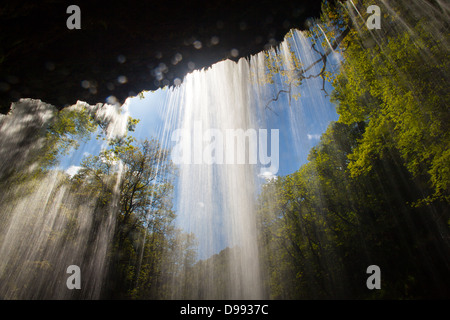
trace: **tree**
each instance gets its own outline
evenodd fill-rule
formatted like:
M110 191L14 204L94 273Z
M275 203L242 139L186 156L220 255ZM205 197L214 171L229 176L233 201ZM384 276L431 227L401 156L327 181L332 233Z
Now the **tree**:
M136 141L131 135L110 140L110 148L104 150L97 156L88 156L81 163L82 167L72 179L77 189L81 185L86 185L82 190L98 198L99 207L109 206L112 202L117 204L115 236L115 251L114 255L117 259L114 266L119 278L117 286L114 290L122 291L132 290L137 287L137 283L146 283L145 276L154 277L160 272L157 264L161 262L165 244L171 236L173 229L172 225L175 215L172 209L171 197L173 188L174 168L168 157L168 151L162 148L156 140L145 140L135 145ZM151 255L152 266L149 271L149 265L141 263ZM133 119L129 120L129 129L133 127Z
M394 149L399 152L404 163L413 176L430 188L417 203L436 201L450 201L450 172L448 164L450 160L450 127L450 114L447 109L450 102L448 74L449 68L447 39L435 33L440 29L430 29L428 20L417 20L404 8L395 5L394 9L412 26L409 30L402 29L398 17L390 14L384 17L382 30L372 38L367 30L361 30L361 35L352 34L347 50L343 53L344 59L341 71L335 80L333 98L338 104L339 121L347 124L364 121L368 124L360 145L349 157L351 173L355 176L371 170L371 158L381 158ZM434 21L438 25L444 23L441 17L437 16ZM379 45L372 45L376 40Z
M19 134L14 142L21 138L20 144L24 147L12 155L23 154L23 161L4 173L1 212L2 223L1 244L2 266L1 281L5 284L0 292L2 298L96 298L100 297L139 298L154 298L169 297L174 285L174 280L184 269L193 264L195 245L193 237L175 229L174 222L175 214L172 208L172 194L175 171L168 157L168 153L155 139L138 142L130 135L139 121L129 117L125 136L109 136L110 121L116 119L116 115L102 117L101 106L89 107L78 105L64 109L58 112L51 106L34 101L22 101L21 107L14 108L14 112L2 120L3 129L7 128L10 122L17 127L17 121L27 127L27 122L16 117L26 114L30 116L32 126ZM72 177L58 168L61 156L78 147L83 141L93 137L96 131L98 139L103 138L109 145L98 154L85 157L78 172ZM83 274L83 290L68 291L55 274L61 274L68 261L81 266ZM8 141L7 137L2 136L2 141ZM25 210L31 203L33 208ZM31 243L22 240L29 239Z
M69 175L58 168L61 156L77 148L82 141L90 137L97 129L97 121L91 109L80 105L71 106L58 112L54 107L36 100L24 99L14 105L10 114L3 119L4 128L14 124L18 132L6 130L2 136L3 141L10 141L6 147L12 143L16 145L3 155L11 157L20 155L15 163L10 162L10 167L3 178L1 209L2 230L0 255L2 263L0 279L3 284L0 294L3 298L47 299L84 298L98 297L99 286L96 286L103 276L104 249L107 245L110 235L101 228L105 210L95 213L96 198L89 196L81 197L70 191L72 185L69 179ZM83 266L83 291L68 291L61 281L68 262Z
M294 173L271 182L264 186L260 199L259 213L263 262L268 270L265 280L274 298L420 298L449 297L450 285L447 275L450 269L449 216L449 124L448 61L448 39L443 31L447 23L443 14L430 1L430 10L419 9L416 4L395 3L385 7L382 1L374 3L385 9L381 30L370 30L348 15L349 11L328 10L324 12L338 28L321 30L328 40L346 37L339 42L343 60L340 70L334 75L332 99L336 103L339 116L338 122L331 123L318 145L311 149L307 163ZM377 264L384 270L381 291L370 291L364 286L366 278L365 269L372 264ZM356 1L356 7L363 8L367 7L368 1ZM362 22L366 18L364 10L358 10ZM338 36L328 35L329 30L338 32Z
M0 129L2 134L0 143L4 162L0 169L0 183L5 190L18 185L30 179L41 177L58 164L62 156L79 147L80 143L87 140L98 128L96 119L91 110L78 105L68 107L58 111L52 106L37 100L24 99L12 104L10 113L1 120Z
M345 38L352 32L356 32L352 29L352 23L347 10L331 1L324 1L322 4L322 15L318 21L310 22L310 27L305 33L310 43L312 56L316 56L314 61L305 66L299 59L298 55L292 47L296 41L294 38L294 30L289 31L283 42L285 54L280 54L274 50L265 52L265 76L258 78L260 84L275 84L278 80L282 89L278 90L274 97L266 102L265 108L277 114L271 107L271 103L279 100L281 94L287 94L290 106L292 98L296 100L301 96L301 86L305 80L320 78L322 81L322 90L327 97L329 94L326 88L326 83L332 81L334 77L333 69L329 66L328 57L338 49L343 50L348 44L348 39ZM361 10L362 2L358 1L356 7L357 10ZM316 69L320 66L319 70Z
M406 167L399 165L400 154L392 153L383 158L371 162L372 170L364 176L351 176L348 157L359 144L365 129L365 122L349 125L337 122L331 124L318 145L311 150L307 163L294 173L274 180L265 185L260 197L258 214L261 233L260 239L263 263L266 268L265 283L272 298L290 299L307 298L403 298L446 297L450 292L450 285L446 276L448 270L450 249L447 239L449 232L447 225L448 214L436 214L437 206L419 208L412 207L408 204L422 192L420 186L416 185ZM366 268L375 262L384 271L382 291L374 292L365 288Z

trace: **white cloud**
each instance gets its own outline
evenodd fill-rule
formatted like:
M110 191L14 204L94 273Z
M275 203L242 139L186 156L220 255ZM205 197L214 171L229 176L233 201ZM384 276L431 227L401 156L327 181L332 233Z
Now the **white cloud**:
M320 134L307 134L308 141L309 140L320 140Z
M75 166L74 165L70 166L68 169L67 168L65 172L71 177L72 177L83 167L79 166Z
M273 173L270 171L265 171L258 174L258 177L266 179L268 181L273 179L277 179L277 176Z

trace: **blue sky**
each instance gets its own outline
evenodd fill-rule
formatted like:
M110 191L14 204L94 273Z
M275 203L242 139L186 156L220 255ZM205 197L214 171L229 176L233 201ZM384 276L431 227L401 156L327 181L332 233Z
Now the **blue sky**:
M293 94L301 90L302 95L298 101L291 99L291 105L289 105L289 98L287 94L281 94L278 100L271 103L270 107L276 112L266 110L266 129L279 129L279 166L277 176L290 174L299 169L302 164L306 163L309 150L320 141L320 136L326 129L330 122L338 119L335 106L331 103L322 90L322 78L306 80L300 88L293 88ZM164 126L164 121L162 113L171 90L165 89L160 89L153 92L145 92L143 99L139 97L129 98L127 102L129 115L140 120L132 135L139 140L149 139L153 137L160 139L160 134ZM90 154L96 155L101 150L103 141L95 139L95 134L92 139L80 145L78 149L63 158L61 162L61 167L71 173L75 173L83 157ZM273 97L281 89L285 89L279 78L273 85L265 84L272 87ZM333 90L328 83L326 88L329 93ZM183 228L183 217L178 219ZM175 198L174 203L175 212L177 202ZM260 182L264 183L264 178L260 178ZM330 60L337 59L330 55ZM263 100L258 103L265 103ZM177 191L175 188L175 197ZM321 66L318 65L319 71Z
M267 109L267 129L279 129L279 169L276 175L281 176L292 173L299 169L301 165L307 162L306 158L310 149L319 142L320 136L326 129L330 121L337 120L337 116L334 105L328 102L324 104L327 99L322 100L319 109L316 104L318 97L313 95L306 95L298 102L294 103L289 107L287 94L274 104L273 108L278 111L276 115ZM160 90L153 92L146 92L144 100L138 97L129 99L128 104L129 115L140 120L132 134L137 139L149 139L153 137L158 137L163 127L163 119L160 113L165 103L169 90ZM61 167L73 174L76 170L84 156L98 154L102 147L103 140L96 140L94 133L91 140L81 144L79 148L62 159ZM299 114L302 121L298 125L300 141L293 139L292 127L290 108L295 108L294 113ZM215 234L217 252L227 247L226 236L217 228ZM183 228L188 225L189 217L177 216L177 226ZM199 246L198 258L205 259L212 253ZM175 211L178 215L177 204L177 188L175 183L175 198L173 203ZM206 241L197 235L199 242ZM265 182L264 178L259 178L260 183ZM323 93L319 90L318 94L322 94L323 99Z
M270 106L276 113L266 110L266 123L267 129L279 129L279 169L276 175L286 175L298 170L301 165L306 163L309 150L319 142L320 136L326 129L330 122L338 119L335 106L331 103L322 90L322 78L313 79L304 80L302 87L293 87L292 94L301 93L301 98L297 101L292 98L289 106L288 94L284 93L280 94L278 101L271 102ZM162 112L171 89L160 89L153 92L144 92L144 98L134 97L128 99L128 109L131 117L141 120L132 135L139 139L144 139L153 137L160 138L160 133L164 126ZM90 154L97 154L101 148L101 143L93 138L62 160L61 166L64 170L71 166L78 166L83 156ZM302 63L309 64L311 60L316 60L319 56L313 53L305 39L301 33L294 33L291 43L291 47L300 59ZM279 76L275 80L275 84L266 84L272 93L267 99L273 98L280 89L286 90L286 86ZM330 54L328 58L328 65L336 67L340 58L338 54ZM321 67L320 63L309 74L319 73ZM333 91L330 84L326 83L326 89L329 94Z
M302 96L299 102L291 101L291 107L289 106L287 94L280 98L279 101L273 103L274 110L277 110L277 115L268 110L266 111L267 119L267 129L278 129L280 135L279 139L280 163L279 170L277 175L286 175L295 172L303 164L307 162L307 157L309 150L319 142L320 136L326 129L331 121L336 121L338 118L334 104L330 103L321 88L321 79L313 79L310 81L317 81L316 85L312 85L312 92L317 91L317 95L311 94ZM139 119L140 121L133 134L136 138L141 139L156 137L158 138L163 126L163 119L160 113L164 105L169 90L159 90L154 92L146 92L144 99L136 97L129 100L129 112L131 117ZM303 127L297 129L301 138L300 142L294 140L289 118L291 115L288 108L295 108L299 109L293 111L301 114L302 120L298 125ZM319 109L316 104L318 99L319 94L323 100Z

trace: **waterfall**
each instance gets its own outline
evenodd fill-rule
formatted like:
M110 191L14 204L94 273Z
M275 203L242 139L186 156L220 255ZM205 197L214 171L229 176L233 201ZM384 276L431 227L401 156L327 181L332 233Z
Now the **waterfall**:
M181 161L179 166L178 205L179 215L183 220L188 232L194 233L200 242L199 255L204 258L218 252L226 246L237 246L241 249L232 253L225 270L231 282L230 292L224 295L232 299L249 298L257 299L261 297L258 262L258 250L256 240L256 227L254 219L253 202L255 195L255 167L249 163L235 164L226 164L227 150L223 141L227 130L240 129L244 131L256 129L256 108L251 93L249 64L243 59L236 64L228 60L218 64L207 70L195 72L187 76L182 86L175 89L173 94L179 95L179 100L172 100L167 107L167 112L176 112L179 122L174 126L180 128L180 151L188 153L192 151L190 156ZM210 292L215 292L215 279L203 279ZM215 148L207 149L208 145L215 142ZM206 293L205 297L212 297L211 293ZM207 136L214 132L217 136Z
M292 173L308 162L307 155L331 122L339 119L335 106L328 101L332 88L325 75L339 70L342 57L337 41L339 37L328 30L326 24L314 23L308 32L292 29L278 46L234 62L230 60L221 61L206 69L193 71L172 87L146 94L148 99L129 98L123 107L100 103L94 106L81 102L61 110L39 100L23 99L12 104L10 112L0 118L0 299L100 299L109 282L120 281L108 277L112 264L116 275L126 278L118 287L131 297L146 280L154 286L146 291L165 289L159 297L177 299L263 299L271 297L264 279L271 278L261 262L262 252L256 206L262 187L266 182ZM174 183L174 226L162 221L170 216L172 208L159 207L157 196L164 177L146 183L156 188L147 194L149 201L139 214L132 212L125 218L121 217L123 184L128 168L120 160L97 157L100 166L109 161L108 173L94 189L90 184L96 177L73 178L90 156L107 149L113 141L125 141L126 135L142 140L156 138L164 150L168 150L177 173ZM408 20L430 19L430 23L423 26L423 32L434 35L443 50L448 50L448 41L444 32L448 19L448 6L442 1L401 1L409 16L401 18L386 0L375 1L383 13L391 15L390 30L366 32L366 14L358 2L348 1L337 6L350 18L352 31L359 34L365 48L379 47L380 54L388 51L389 35L408 33L426 62L429 56L419 37L415 37ZM324 291L335 292L346 286L345 270L332 259L323 258L318 264L330 273ZM82 290L68 288L69 266L81 267ZM196 239L195 258L189 260L183 246L179 233ZM140 225L130 232L115 229L122 218ZM323 243L329 257L338 257L339 251L324 237ZM155 156L155 176L161 175L165 157ZM135 131L130 129L129 116L136 114L142 122ZM111 257L113 252L129 252L127 269L120 265L122 255ZM158 235L152 219L165 210ZM409 72L389 70L408 84ZM326 208L319 190L309 196ZM148 246L166 246L152 255L145 254ZM275 233L286 247L296 240ZM326 212L318 229L326 229ZM128 171L128 180L143 174ZM125 235L121 241L113 242L116 234ZM121 251L113 247L118 243L127 247ZM155 280L144 278L153 270ZM92 144L96 134L104 139ZM303 277L297 269L293 278ZM137 104L145 106L137 113ZM345 32L345 27L333 31ZM135 204L131 198L129 208ZM152 116L154 121L146 123Z
M53 170L41 172L37 170L43 163L41 156L57 152L57 148L51 148L50 153L44 154L47 128L57 115L55 108L38 100L23 99L12 105L10 113L1 118L0 131L0 141L2 160L0 175L2 179L0 239L0 298L5 299L99 299L108 265L107 255L114 230L117 201L113 200L103 217L99 217L95 198L80 198L74 189L67 185L68 174L60 170ZM77 113L84 109L96 115L97 120L107 122L106 135L111 138L124 133L127 118L126 113L119 112L116 107L105 105L90 106L81 102L65 110ZM69 276L68 267L73 265L80 266L83 273L83 290L69 290L65 283Z
M293 30L289 38L278 48L235 62L228 60L217 63L208 69L195 71L187 75L182 84L171 89L165 102L161 107L161 116L164 120L163 144L172 146L172 158L179 171L176 206L179 226L187 232L195 235L198 240L198 258L205 260L206 267L197 269L197 273L202 273L206 270L222 270L220 275L210 272L192 275L185 272L176 282L181 288L184 281L190 281L190 293L183 297L193 298L260 299L265 296L261 275L255 211L255 201L262 183L275 178L279 172L280 145L290 150L281 157L293 157L297 167L306 160L305 149L311 146L318 132L313 130L324 130L326 123L335 117L332 107L321 92L322 79L311 79L302 93L301 99L299 89L294 87L287 93L292 76L283 70L294 70L295 58L300 56L302 65L310 65L317 57L310 51L311 43L306 33ZM222 252L226 257L225 266L219 257L207 259L225 248L232 248L229 252ZM279 73L268 75L267 60L272 62ZM321 66L310 69L311 74L319 73ZM180 298L179 293L175 290L173 297ZM217 288L220 282L225 289ZM305 121L312 121L310 126Z
M280 164L280 158L293 157L295 167L306 161L306 149L318 140L317 135L335 115L333 109L320 92L321 79L310 79L300 98L299 88L293 86L287 94L292 75L283 71L295 68L295 57L300 57L302 64L307 65L318 58L309 49L311 44L306 33L293 30L289 38L279 47L236 62L225 60L208 69L195 71L187 75L182 84L165 90L165 102L159 105L160 122L155 135L163 147L172 150L171 157L178 171L174 204L177 216L176 227L194 236L198 242L196 266L204 262L203 268L184 269L172 278L170 298L229 299L260 299L267 296L262 283L255 212L255 201L261 186L265 182L291 170ZM118 194L112 194L113 199L106 208L99 209L98 199L92 197L82 198L66 183L74 174L55 169L38 174L46 145L47 129L58 113L55 108L37 100L23 99L13 105L9 114L1 118L1 150L4 161L0 173L7 188L2 195L2 229L0 253L0 277L7 285L0 287L0 297L8 299L65 299L72 298L95 299L101 297L109 262L108 253L111 247L119 202ZM90 106L80 102L62 110L92 113L97 124L107 125L106 138L110 139L125 134L128 105L122 106L123 112L118 111L117 106L103 105ZM67 290L66 281L69 276L67 269L71 264L82 268L83 291ZM69 169L77 169L79 165L69 149ZM119 170L114 181L116 193L121 178ZM145 234L138 259L142 265ZM269 75L267 61L278 71ZM150 133L143 133L138 138L151 138ZM319 65L309 71L314 74L320 71ZM63 142L70 138L64 137L61 148L69 148ZM280 154L280 145L289 151ZM210 259L220 253L224 254L222 258ZM76 139L81 139L76 132L71 132ZM137 278L141 269L138 265Z

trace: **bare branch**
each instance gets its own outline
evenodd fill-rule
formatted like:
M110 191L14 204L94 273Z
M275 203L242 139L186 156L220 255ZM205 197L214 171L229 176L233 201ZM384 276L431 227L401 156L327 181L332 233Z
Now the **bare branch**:
M326 97L329 95L325 88L325 75L327 64L327 58L339 45L348 34L350 31L350 26L347 26L345 30L334 40L332 45L323 53L322 53L315 48L315 44L312 44L311 48L320 55L320 58L315 61L306 68L298 70L289 70L289 72L297 75L298 79L302 80L306 80L321 77L322 79L322 86L321 91L324 91ZM289 82L289 90L281 90L277 93L276 97L267 102L265 108L270 110L276 114L269 106L272 102L274 102L278 100L281 93L289 93L289 105L291 105L291 88L292 82ZM319 73L315 75L311 75L305 76L305 73L309 71L316 65L322 61L322 67Z
M291 88L291 84L289 84L289 90L281 90L277 93L276 97L267 102L265 108L268 109L274 113L278 116L278 115L273 109L269 107L269 104L278 100L281 93L288 93L289 95L289 103L290 105Z

